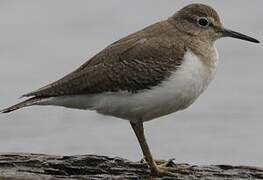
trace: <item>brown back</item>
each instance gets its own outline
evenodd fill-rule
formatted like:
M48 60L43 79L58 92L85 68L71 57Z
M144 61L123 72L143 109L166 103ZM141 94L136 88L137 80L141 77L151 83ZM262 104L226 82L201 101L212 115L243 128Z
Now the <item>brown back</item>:
M181 32L175 30L175 27L167 21L162 21L146 28L140 31L130 35L112 44L92 58L75 71L61 79L53 83L38 90L25 95L23 96L45 96L43 97L81 94L85 94L122 91L136 92L140 90L149 89L161 83L164 79L168 78L171 72L176 70L178 66L180 66L185 51L184 44L184 40L180 38Z

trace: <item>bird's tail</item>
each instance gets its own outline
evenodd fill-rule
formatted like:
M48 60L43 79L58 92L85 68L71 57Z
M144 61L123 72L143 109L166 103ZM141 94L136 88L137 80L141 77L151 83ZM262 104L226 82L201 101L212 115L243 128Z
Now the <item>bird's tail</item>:
M8 108L1 110L0 109L0 113L8 113L19 109L22 108L29 106L34 105L43 99L45 98L41 97L33 97L31 98L26 100L22 102Z

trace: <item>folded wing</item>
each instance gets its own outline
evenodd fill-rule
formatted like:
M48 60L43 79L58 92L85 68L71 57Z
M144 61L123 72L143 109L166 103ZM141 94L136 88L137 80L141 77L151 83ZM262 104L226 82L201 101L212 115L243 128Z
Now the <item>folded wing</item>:
M136 92L142 90L149 89L154 86L158 85L162 81L169 76L171 72L176 70L181 63L184 52L184 42L179 43L174 41L174 38L170 38L170 36L175 36L176 32L171 31L173 27L165 21L153 25L118 41L109 46L75 71L61 79L36 91L23 95L26 97L32 96L37 97L63 96L65 95L86 94L122 91Z

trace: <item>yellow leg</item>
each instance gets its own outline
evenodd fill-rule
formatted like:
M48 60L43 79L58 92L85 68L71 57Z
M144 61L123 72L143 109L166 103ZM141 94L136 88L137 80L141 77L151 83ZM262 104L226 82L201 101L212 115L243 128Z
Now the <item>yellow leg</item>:
M144 133L143 123L142 122L134 123L131 122L131 125L134 131L139 142L141 148L143 152L145 159L149 166L152 174L160 176L161 175L165 175L170 174L168 168L160 167L158 167L154 159L153 158L148 145L146 141L146 139Z

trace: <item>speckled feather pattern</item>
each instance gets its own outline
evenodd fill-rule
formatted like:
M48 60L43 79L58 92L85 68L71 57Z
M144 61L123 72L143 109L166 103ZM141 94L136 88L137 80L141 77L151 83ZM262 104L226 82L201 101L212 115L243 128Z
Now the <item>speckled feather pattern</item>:
M132 34L112 44L92 58L75 71L61 79L36 91L24 95L25 97L32 96L39 96L44 97L70 95L83 94L88 94L123 91L136 92L145 89L149 89L159 84L170 76L170 72L174 71L181 65L183 57L187 47L203 58L205 62L209 63L211 42L207 42L207 39L198 38L192 31L199 32L195 26L190 27L177 17L183 17L192 14L201 15L206 17L210 17L216 22L221 23L218 15L216 11L210 7L199 4L194 4L186 7L179 11L173 16L167 20L156 23L142 30ZM197 49L201 47L203 49Z
M169 76L171 72L176 70L180 65L185 52L183 40L176 38L180 36L180 32L174 30L173 26L166 21L164 21L153 25L145 29L120 40L112 44L74 72L66 76L60 80L38 90L24 96L41 96L48 97L53 96L100 93L105 92L127 91L134 92L145 89L149 89L157 85Z

